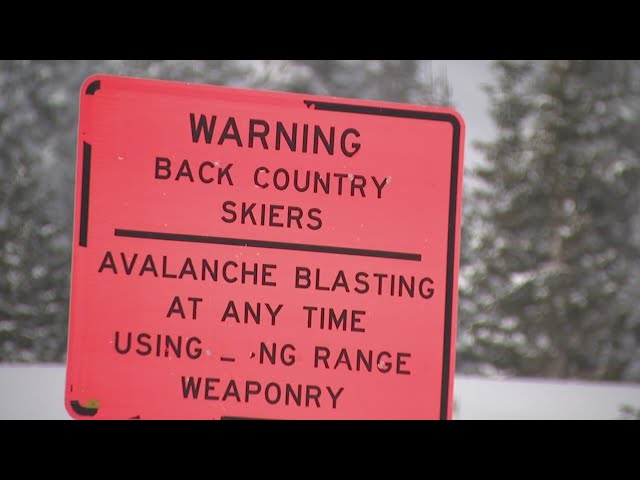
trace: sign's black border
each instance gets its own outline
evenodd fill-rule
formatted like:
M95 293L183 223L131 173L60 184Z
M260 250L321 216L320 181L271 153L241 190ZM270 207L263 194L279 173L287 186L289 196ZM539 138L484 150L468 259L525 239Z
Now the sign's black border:
M453 284L455 261L455 242L457 197L461 126L457 118L453 115L446 113L387 108L307 100L306 105L321 110L393 117L448 122L453 126L452 147L452 153L448 221L447 264L445 303L445 315L442 376L440 413L440 420L446 420L449 395L449 382L452 334Z
M445 296L445 308L440 408L440 420L446 420L450 393L449 388L449 378L451 370L451 356L453 321L453 306L456 234L456 219L458 191L458 179L460 163L461 124L454 115L447 113L353 104L349 103L330 102L310 99L303 101L308 108L313 108L317 110L368 115L447 122L453 126L451 169L449 196L446 281ZM89 196L91 145L83 141L83 153L79 237L78 246L87 247L87 243L89 216ZM102 86L100 80L94 80L87 85L84 95L94 95ZM71 401L71 408L81 415L84 409L78 409L78 401ZM278 93L288 94L285 92L273 92Z

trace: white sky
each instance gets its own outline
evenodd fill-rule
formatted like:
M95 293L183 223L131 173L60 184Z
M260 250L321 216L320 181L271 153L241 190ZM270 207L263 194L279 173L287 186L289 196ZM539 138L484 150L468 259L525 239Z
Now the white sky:
M489 104L487 95L482 89L482 85L490 83L494 80L490 68L491 60L432 60L434 74L446 70L447 77L452 90L452 101L455 109L460 112L465 121L466 129L465 156L465 166L470 166L480 157L479 153L471 146L474 140L489 140L493 138L495 130L488 111Z

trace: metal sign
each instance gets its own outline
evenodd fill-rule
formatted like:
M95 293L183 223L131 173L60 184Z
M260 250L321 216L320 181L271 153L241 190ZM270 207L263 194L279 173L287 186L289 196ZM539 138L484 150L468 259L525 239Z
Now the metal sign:
M87 79L81 91L66 396L67 411L75 418L445 419L451 417L455 340L464 125L460 116L451 109L98 75Z

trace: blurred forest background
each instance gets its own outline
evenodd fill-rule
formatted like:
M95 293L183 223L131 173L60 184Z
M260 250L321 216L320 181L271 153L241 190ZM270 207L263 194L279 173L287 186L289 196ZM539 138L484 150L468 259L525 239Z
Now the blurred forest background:
M464 373L640 382L640 260L640 61L568 61L495 61L487 92L497 137L475 145L482 159L465 169L461 255L457 371ZM37 61L0 61L0 362L65 362L79 87L85 78L96 72L212 84L436 105L451 105L451 92L446 76L434 74L429 61L393 60L122 61L113 60Z

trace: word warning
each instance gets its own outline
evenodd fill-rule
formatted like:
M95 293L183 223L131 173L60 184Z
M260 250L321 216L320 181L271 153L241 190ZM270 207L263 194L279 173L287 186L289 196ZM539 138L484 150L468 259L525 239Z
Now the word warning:
M65 404L71 416L78 419L451 419L456 326L464 125L457 112L443 108L97 75L87 79L81 88L67 375Z

